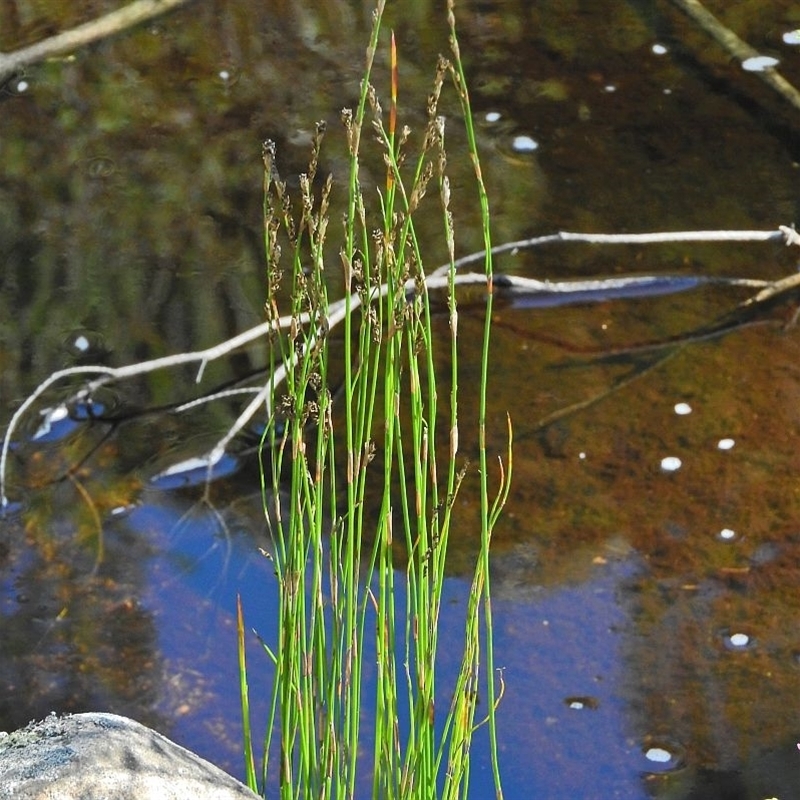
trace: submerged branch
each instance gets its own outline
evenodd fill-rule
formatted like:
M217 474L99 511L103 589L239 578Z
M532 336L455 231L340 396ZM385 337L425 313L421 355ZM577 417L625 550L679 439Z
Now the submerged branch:
M774 319L766 318L765 314L776 306L789 300L796 300L800 290L800 273L796 273L766 286L756 294L711 322L678 335L658 340L599 350L566 348L602 359L642 353L653 353L654 360L637 369L608 388L584 400L558 410L539 420L534 427L534 431L542 431L554 423L593 405L623 389L666 362L690 345L719 338L733 331L756 325L771 325L782 324L785 329L796 324L800 309L796 309L789 322L780 323ZM550 340L550 344L564 345Z
M716 40L725 50L742 64L750 59L758 58L762 55L739 37L722 23L697 0L672 0L672 3L698 24L704 30ZM767 67L753 73L779 94L795 109L800 111L800 92L773 67Z
M708 326L702 326L686 333L660 340L601 350L566 348L585 355L590 355L600 360L626 355L645 354L652 353L654 359L638 367L631 373L618 380L609 387L583 400L558 409L537 421L531 430L539 433L560 420L584 410L617 393L670 360L691 345L719 338L733 331L756 325L776 325L776 321L769 319L758 319L755 314L747 314L747 309L755 298L750 299ZM549 343L558 346L565 347L564 343L556 342L551 339ZM791 323L783 325L788 328ZM763 306L760 311L767 310Z
M678 292L712 283L756 288L760 291L723 318L673 341L647 345L650 349L679 346L689 340L699 340L703 334L720 335L757 316L760 312L800 289L800 275L793 275L775 282L742 278L721 278L710 276L634 276L584 280L548 281L495 273L492 287L525 298L533 306L588 302ZM205 366L267 335L297 324L311 324L312 318L306 314L297 319L287 316L260 324L206 350L180 353L116 368L103 366L73 367L54 372L31 393L13 415L6 430L0 452L0 510L7 505L6 486L7 465L11 442L19 424L32 405L58 382L78 376L90 376L88 382L69 402L88 397L107 383L192 363L198 364L197 383L201 381ZM712 231L633 234L585 234L564 232L509 243L492 248L493 255L554 243L582 243L595 245L642 244L677 242L782 241L789 245L800 245L800 235L792 228L781 225L777 231ZM295 352L289 363L279 366L254 393L246 407L203 460L211 468L224 454L229 444L262 408L271 415L270 396L303 354ZM320 336L333 328L362 305L362 295L356 293L329 305L327 320L307 339L305 347L313 346ZM436 269L424 282L423 291L448 289L447 265ZM456 274L453 281L458 285L487 285L485 273ZM457 267L485 259L484 251L456 260ZM371 303L386 295L390 288L384 285L374 289L369 298ZM404 287L408 297L413 298L421 287L411 279ZM201 400L183 403L175 412L194 407Z
M91 21L31 45L9 53L0 53L0 76L7 75L25 66L69 53L93 42L116 35L133 27L185 4L189 0L136 0L130 4Z

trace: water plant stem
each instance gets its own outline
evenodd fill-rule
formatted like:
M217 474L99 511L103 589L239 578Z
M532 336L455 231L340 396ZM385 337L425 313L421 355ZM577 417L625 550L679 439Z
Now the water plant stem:
M272 331L278 330L281 283L289 282L289 334L275 337L273 370L266 401L271 416L261 444L265 509L275 543L272 554L279 590L280 635L264 649L276 669L261 780L263 792L273 785L283 798L343 798L366 794L385 798L467 797L469 764L483 665L484 641L491 636L488 571L491 531L508 490L511 463L501 472L499 493L494 503L483 497L481 548L464 622L464 648L452 700L437 720L436 678L441 600L445 584L447 542L465 466L459 466L458 375L455 234L449 199L443 120L436 108L448 71L458 88L479 183L486 244L490 251L488 204L483 186L452 16L454 68L442 60L436 72L424 138L416 158L406 160L409 132L398 128L398 56L393 36L390 45L390 104L387 127L371 74L380 39L383 2L378 2L357 109L342 114L350 161L341 263L345 293L341 306L328 302L325 246L332 182L328 179L318 195L313 187L324 127L317 128L308 173L300 178L300 199L291 199L285 185L273 176L274 146L265 148L265 241ZM443 346L435 337L422 250L413 221L434 175L438 176L443 225L451 262L448 272L449 342ZM385 189L377 196L381 228L369 229L365 197L359 178L363 127L369 123L374 130L387 171ZM340 312L343 329L343 408L333 406L330 322ZM485 430L490 311L488 302L481 385L479 442L482 493L489 493ZM437 353L449 356L450 429L439 435L438 382L442 379ZM497 796L501 796L494 714L496 706L495 678L490 670L488 714ZM291 270L284 270L280 255L285 249L291 258ZM491 257L484 280L491 288ZM364 719L372 746L365 749Z

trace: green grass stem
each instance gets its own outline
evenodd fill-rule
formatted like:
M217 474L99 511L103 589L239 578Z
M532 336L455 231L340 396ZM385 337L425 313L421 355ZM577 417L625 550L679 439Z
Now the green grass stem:
M511 466L510 449L494 500L490 502L485 430L490 333L492 263L486 260L488 296L483 342L478 436L481 485L481 547L464 622L464 647L451 704L436 704L439 619L455 500L467 467L459 462L458 312L455 285L455 228L446 168L445 125L437 106L448 72L456 85L476 174L486 249L490 250L489 212L451 6L448 15L454 64L441 60L436 71L426 126L417 156L408 158L412 140L407 129L398 129L398 71L394 35L390 47L391 84L388 126L371 75L380 39L384 2L377 3L358 105L342 115L349 156L341 263L345 293L342 400L334 404L327 271L333 260L325 245L334 183L315 181L324 126L318 126L307 174L301 176L299 193L290 193L274 171L274 145L265 145L264 223L268 286L267 310L273 320L288 296L292 323L286 335L275 335L272 349L270 419L262 441L262 483L266 516L274 542L272 557L279 590L279 636L263 648L275 668L261 778L264 792L277 785L281 799L382 798L460 798L468 795L472 735L478 726L488 723L497 796L502 797L495 716L498 698L494 674L488 565L492 530L507 495ZM423 249L414 221L432 184L437 184L443 231L449 255L448 341L435 340ZM378 199L379 228L372 230L360 176L364 126L372 128L388 172ZM248 784L255 785L244 656L244 627L238 618L243 723ZM442 360L448 361L449 405L448 430L439 432L439 386ZM486 719L476 722L478 696L488 693Z

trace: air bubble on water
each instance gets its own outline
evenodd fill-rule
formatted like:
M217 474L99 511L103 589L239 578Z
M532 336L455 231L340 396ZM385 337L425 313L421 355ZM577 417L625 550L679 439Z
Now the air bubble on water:
M530 153L536 151L540 145L531 137L526 135L519 135L513 138L512 147L517 153Z
M657 55L663 55L667 53L667 47L659 43L655 43L651 48L652 52Z
M226 89L234 85L238 80L241 74L241 70L235 65L228 64L219 68L216 74L217 79Z
M675 413L682 416L687 415L692 413L692 407L687 403L683 402L675 403L674 409Z
M722 632L724 646L729 650L734 651L741 651L749 649L755 646L755 639L748 634L742 631L733 631L727 630Z
M731 450L735 444L735 440L731 438L722 438L717 444L718 450Z
M595 697L587 696L572 696L565 698L564 702L569 708L575 710L596 710L599 706L599 702Z
M728 528L724 528L718 533L718 538L723 541L731 541L736 538L736 534L734 530Z
M73 358L80 360L88 358L98 359L105 349L103 337L94 331L85 328L72 331L65 342L65 346ZM94 170L100 160L95 159L90 167L90 176L95 177L105 177L113 172L96 173Z
M681 459L677 457L672 456L666 457L661 460L661 469L665 472L674 472L680 469L682 465Z
M494 123L498 122L501 118L501 114L496 111L486 112L485 121L489 123Z
M648 760L658 763L667 763L672 759L672 754L668 751L659 747L651 747L646 751L645 755Z
M761 72L779 65L779 60L773 57L760 55L748 58L743 61L741 65L745 71L754 72Z
M647 763L647 768L649 772L668 772L682 767L684 763L684 752L682 748L673 742L650 739L642 751Z
M800 29L790 31L783 34L782 37L783 42L788 45L800 45Z

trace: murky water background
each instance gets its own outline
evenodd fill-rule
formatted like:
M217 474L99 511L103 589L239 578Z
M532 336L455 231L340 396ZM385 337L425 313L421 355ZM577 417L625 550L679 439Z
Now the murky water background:
M499 718L507 798L790 798L800 783L798 688L800 684L798 428L800 421L800 339L796 330L761 325L688 346L660 365L644 352L607 359L591 352L662 338L701 326L748 297L748 289L710 288L670 296L540 309L500 302L494 339L490 444L502 453L506 410L515 425L514 487L495 547L496 658L507 687ZM7 79L0 93L0 396L4 421L50 371L78 363L126 364L143 358L209 346L261 320L264 287L261 242L261 141L275 139L283 177L303 171L315 120L330 124L321 171L344 177L339 111L356 100L369 14L359 2L254 3L201 1L131 33ZM11 729L50 711L107 710L132 715L240 775L233 612L235 593L242 592L249 623L269 641L274 597L271 568L257 550L265 544L256 461L245 455L236 474L214 484L207 504L200 490L153 485L151 478L175 462L203 453L235 416L235 406L221 403L188 417L137 413L191 395L194 373L179 370L116 386L101 398L108 421L45 428L32 413L12 451L10 496L17 510L0 521L0 729ZM724 228L771 229L799 218L800 116L666 2L463 2L458 11L498 243L561 230L613 232ZM672 245L653 247L553 246L499 258L496 269L537 278L597 277L632 273L740 276L775 280L796 270L799 254L780 245ZM403 118L419 131L437 51L446 47L443 16L437 4L403 1L387 13L399 36ZM707 5L755 49L778 58L783 75L800 84L800 49L781 38L800 24L796 3L763 2ZM0 50L8 51L85 20L106 6L0 1ZM473 189L459 129L447 131L461 255L481 247ZM477 533L466 525L454 547L443 630L462 613ZM475 381L481 310L462 313L462 386ZM232 380L264 365L264 350L255 348L211 370L209 384ZM604 392L639 371L640 377L584 409L542 426L550 414ZM475 797L489 796L490 776L480 756L474 763ZM269 667L254 648L251 686L268 685ZM442 241L434 227L425 233L432 266L441 261ZM478 501L465 491L459 512L468 521ZM386 57L375 79L386 95ZM680 458L680 469L664 470L664 458ZM382 183L378 164L363 179ZM47 395L51 407L69 391Z

